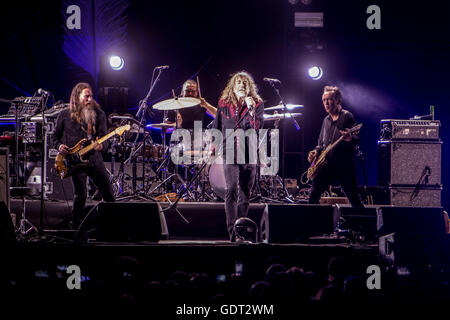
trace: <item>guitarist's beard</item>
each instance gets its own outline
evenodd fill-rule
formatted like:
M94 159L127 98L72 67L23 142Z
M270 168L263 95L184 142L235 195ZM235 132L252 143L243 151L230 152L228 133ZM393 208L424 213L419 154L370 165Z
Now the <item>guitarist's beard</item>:
M81 113L81 117L82 121L86 124L88 128L87 133L90 134L95 134L95 128L96 118L97 114L95 110L95 106L91 103L87 103L83 108Z

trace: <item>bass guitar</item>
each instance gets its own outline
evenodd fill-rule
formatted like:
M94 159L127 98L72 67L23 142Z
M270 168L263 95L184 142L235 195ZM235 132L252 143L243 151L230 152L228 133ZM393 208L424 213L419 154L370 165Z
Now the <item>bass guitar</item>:
M88 160L83 159L83 156L93 149L94 141L87 145L87 139L83 138L73 147L68 149L68 153L65 155L58 153L56 157L55 164L55 168L57 172L61 179L71 176L76 168L88 164ZM117 128L101 138L96 141L100 144L106 141L115 135L122 135L126 131L130 130L130 125L128 124Z
M314 159L311 164L308 170L307 171L307 178L311 180L314 179L321 170L327 163L327 159L326 158L329 153L343 140L344 136L342 134L342 136L338 138L335 142L329 145L323 150L319 156ZM358 124L348 130L347 132L353 136L354 135L358 134L362 126L362 124Z

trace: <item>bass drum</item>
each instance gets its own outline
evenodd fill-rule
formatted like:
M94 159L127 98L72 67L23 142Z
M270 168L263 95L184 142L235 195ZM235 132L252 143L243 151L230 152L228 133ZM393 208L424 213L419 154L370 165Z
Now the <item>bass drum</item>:
M224 171L223 164L214 163L210 165L209 172L209 180L212 191L213 190L214 194L223 200L225 200L225 192L226 184Z

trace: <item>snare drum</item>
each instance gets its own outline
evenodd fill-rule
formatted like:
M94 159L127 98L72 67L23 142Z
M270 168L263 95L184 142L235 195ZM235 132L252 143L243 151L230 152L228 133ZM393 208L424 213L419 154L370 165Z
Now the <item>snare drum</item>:
M145 147L145 154L146 158L150 161L157 162L162 160L164 156L164 152L163 145L159 144L153 144Z

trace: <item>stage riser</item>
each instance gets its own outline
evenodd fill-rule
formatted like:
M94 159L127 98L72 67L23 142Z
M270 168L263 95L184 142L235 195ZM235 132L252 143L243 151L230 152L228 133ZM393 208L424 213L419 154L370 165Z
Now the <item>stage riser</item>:
M229 239L226 224L225 203L199 203L187 202L185 203L178 203L177 210L190 222L186 224L180 216L174 210L165 212L165 216L167 223L170 238L210 239ZM260 222L265 206L264 204L251 204L249 208L248 218L252 219L259 226ZM168 203L161 203L162 210L168 207Z

